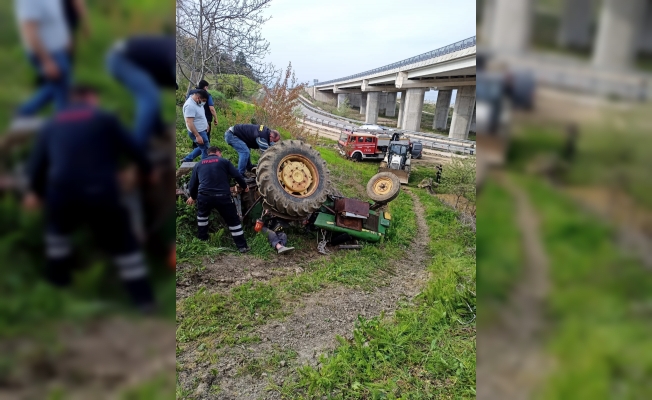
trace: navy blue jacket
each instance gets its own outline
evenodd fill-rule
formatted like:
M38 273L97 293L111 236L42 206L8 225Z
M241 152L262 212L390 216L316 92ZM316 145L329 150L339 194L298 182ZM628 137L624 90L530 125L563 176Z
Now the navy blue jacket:
M197 199L198 194L208 195L225 194L230 194L230 178L234 178L239 185L244 189L247 185L242 176L229 160L213 155L211 155L199 162L194 166L189 185L190 198Z
M46 123L38 135L36 145L32 154L28 168L30 189L42 198L53 189L58 194L74 196L117 196L118 191L117 175L119 171L119 163L125 156L137 162L143 172L149 173L151 169L149 162L130 134L115 116L99 109L84 104L72 104L66 109L58 113Z
M238 124L233 127L233 134L240 139L251 149L260 149L264 151L271 146L270 135L271 130L267 127L262 125L244 124Z

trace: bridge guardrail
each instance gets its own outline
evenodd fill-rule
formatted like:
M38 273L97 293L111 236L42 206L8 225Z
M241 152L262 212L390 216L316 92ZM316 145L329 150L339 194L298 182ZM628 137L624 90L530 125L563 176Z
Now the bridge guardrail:
M448 54L471 47L476 46L476 36L474 36L460 41L425 53L403 60L387 65L370 70L345 77L317 83L317 86L339 82L385 71L422 61Z

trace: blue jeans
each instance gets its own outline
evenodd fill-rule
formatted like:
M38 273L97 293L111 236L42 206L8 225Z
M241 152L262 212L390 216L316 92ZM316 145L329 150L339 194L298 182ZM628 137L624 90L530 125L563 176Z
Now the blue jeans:
M67 104L72 72L68 54L65 50L61 50L50 55L59 68L60 75L57 80L44 79L32 97L18 108L17 113L18 116L31 116L35 115L52 101L54 102L56 112L63 110ZM45 76L40 60L34 54L28 54L28 58L33 67L37 70L40 75Z
M205 159L208 155L207 150L209 146L209 142L206 130L199 133L202 138L204 143L200 145L196 140L195 136L192 132L188 131L188 135L194 143L198 146L192 150L192 152L187 155L183 160L183 162L191 162L197 157L201 154L201 159Z
M238 170L240 174L244 176L245 172L252 169L253 166L250 160L250 150L246 144L242 140L236 136L229 130L227 130L224 137L226 142L237 151L239 156L238 163Z
M131 93L135 100L136 106L136 113L134 126L133 128L136 141L142 147L146 147L150 138L159 124L161 118L160 114L161 106L160 91L154 79L149 73L138 66L125 57L120 51L111 51L107 57L107 67L110 74L126 87Z

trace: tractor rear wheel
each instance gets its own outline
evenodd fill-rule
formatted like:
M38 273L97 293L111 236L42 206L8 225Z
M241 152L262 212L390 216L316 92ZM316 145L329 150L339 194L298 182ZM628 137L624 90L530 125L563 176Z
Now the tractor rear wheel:
M387 203L395 199L400 193L401 184L398 177L392 173L388 172L382 172L373 176L369 181L366 188L368 196L374 201L380 203Z
M326 200L331 190L330 174L325 161L321 158L320 154L308 144L295 140L281 141L267 150L260 158L258 163L256 181L259 191L268 205L276 212L293 218L300 217L306 217L318 210Z

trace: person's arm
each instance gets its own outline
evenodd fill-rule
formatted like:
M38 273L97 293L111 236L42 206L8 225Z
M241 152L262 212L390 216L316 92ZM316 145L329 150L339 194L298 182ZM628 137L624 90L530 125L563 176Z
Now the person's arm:
M245 190L245 192L248 192L248 187L243 177L230 161L226 160L227 164L228 172L231 177L235 179L239 186Z
M215 108L214 107L214 102L212 97L213 96L209 94L208 103L209 109L213 117L213 122L216 127L218 123L218 119Z
M38 199L42 199L45 195L47 180L47 171L49 166L48 147L48 140L49 136L44 128L38 134L37 141L30 158L28 170L28 190L31 195L35 195Z
M91 34L91 28L87 8L85 0L73 0L73 5L76 11L79 16L83 26L84 33L88 38Z
M60 74L59 68L54 60L46 49L39 35L38 29L39 27L39 21L32 19L28 19L21 21L20 26L21 31L32 52L40 60L44 74L49 78L53 80L58 78Z
M188 188L189 189L190 199L192 199L193 200L187 204L191 204L197 199L198 195L199 180L198 175L198 166L201 164L197 164L193 169Z
M260 150L264 152L265 151L270 147L270 143L264 139L259 137L257 137L256 140Z

